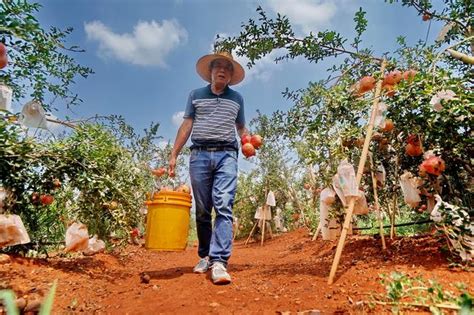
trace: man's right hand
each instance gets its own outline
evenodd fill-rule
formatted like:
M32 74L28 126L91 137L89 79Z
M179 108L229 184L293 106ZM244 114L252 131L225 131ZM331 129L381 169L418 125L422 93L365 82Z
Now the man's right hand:
M173 177L175 176L176 158L174 155L171 155L169 161L168 175L171 177Z

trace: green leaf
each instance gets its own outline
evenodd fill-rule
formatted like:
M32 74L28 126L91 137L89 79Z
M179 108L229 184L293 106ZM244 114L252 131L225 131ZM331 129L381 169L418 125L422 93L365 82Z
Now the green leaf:
M3 299L6 307L7 314L10 315L18 315L19 313L15 303L16 299L14 292L10 290L3 290L1 291L0 292L0 299Z
M53 307L55 294L56 292L57 285L58 279L54 280L53 284L46 298L41 305L40 312L39 310L39 315L50 315Z

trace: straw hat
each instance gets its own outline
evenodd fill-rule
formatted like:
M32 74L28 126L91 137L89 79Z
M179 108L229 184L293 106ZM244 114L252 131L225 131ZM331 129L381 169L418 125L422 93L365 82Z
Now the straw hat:
M223 52L218 52L213 54L209 54L202 57L197 61L196 68L197 73L207 82L211 82L210 64L213 60L220 59L224 59L232 63L233 67L233 73L229 85L233 85L237 84L243 80L245 76L245 72L243 67L237 62L233 58L231 54L225 51L221 51Z

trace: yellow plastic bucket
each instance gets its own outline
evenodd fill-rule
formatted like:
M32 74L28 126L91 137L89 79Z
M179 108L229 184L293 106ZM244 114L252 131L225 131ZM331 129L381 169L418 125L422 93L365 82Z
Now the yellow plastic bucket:
M190 211L192 203L191 195L183 192L166 191L162 191L157 194L155 194L152 201L145 201L148 208L146 228L145 245L146 249L162 251L180 251L185 249L187 245L188 235L189 229Z

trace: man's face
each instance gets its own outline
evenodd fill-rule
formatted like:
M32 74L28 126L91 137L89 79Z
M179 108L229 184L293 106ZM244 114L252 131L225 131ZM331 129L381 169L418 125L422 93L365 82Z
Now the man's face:
M219 59L214 61L211 70L211 78L213 83L221 85L221 84L226 85L229 83L232 77L233 72L233 68L232 64L228 61L224 59Z

